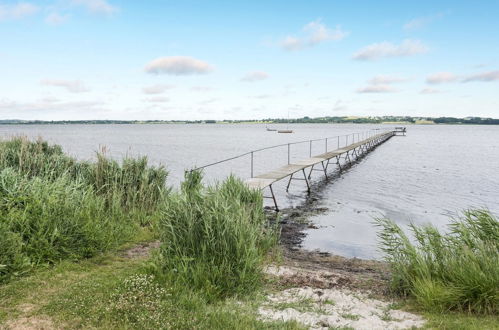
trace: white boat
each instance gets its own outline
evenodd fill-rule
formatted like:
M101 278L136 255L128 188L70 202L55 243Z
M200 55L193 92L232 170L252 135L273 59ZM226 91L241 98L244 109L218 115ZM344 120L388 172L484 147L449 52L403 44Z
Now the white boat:
M288 121L286 129L276 131L279 133L293 133L293 130L290 130L289 127L289 110L288 113Z

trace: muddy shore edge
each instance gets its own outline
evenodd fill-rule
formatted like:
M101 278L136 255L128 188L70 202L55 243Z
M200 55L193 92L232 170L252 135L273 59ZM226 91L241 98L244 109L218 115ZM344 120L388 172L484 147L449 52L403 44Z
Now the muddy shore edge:
M280 243L282 254L282 266L305 270L305 277L297 276L286 279L284 284L302 286L309 285L324 288L345 288L357 290L368 290L377 296L389 296L389 267L386 262L373 260L365 260L357 258L348 258L321 251L309 251L302 248L301 243L306 235L304 231L315 226L310 220L311 215L323 213L326 209L316 207L317 196L312 196L302 205L297 207L282 209L278 214L270 209L266 210L267 216L274 221L278 221L280 229ZM308 272L325 272L335 274L338 279L329 283L317 283Z

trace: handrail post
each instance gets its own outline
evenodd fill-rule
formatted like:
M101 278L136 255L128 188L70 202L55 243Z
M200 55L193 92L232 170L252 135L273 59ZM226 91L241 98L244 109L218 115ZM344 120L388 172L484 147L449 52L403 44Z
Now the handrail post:
M288 166L290 163L290 143L288 143Z
M327 154L328 148L328 138L326 138L325 141L325 151Z
M310 140L309 155L309 157L312 157L312 140Z
M340 147L340 136L337 136L337 149L341 148Z
M346 139L346 142L345 147L348 146L348 135L345 135Z
M255 177L254 176L254 153L255 152L251 151L251 178Z

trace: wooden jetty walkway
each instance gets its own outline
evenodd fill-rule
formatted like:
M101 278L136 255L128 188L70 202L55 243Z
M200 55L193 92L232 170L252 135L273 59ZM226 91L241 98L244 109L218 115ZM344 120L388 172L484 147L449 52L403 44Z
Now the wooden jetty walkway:
M345 167L351 165L355 160L369 152L395 135L405 135L406 130L405 127L398 127L392 130L388 130L378 133L379 129L372 130L360 133L354 133L347 135L315 140L302 141L274 146L251 151L243 154L200 167L193 169L192 171L201 169L246 156L250 156L251 164L251 177L244 181L250 188L262 190L268 188L270 192L270 196L264 196L264 198L272 199L276 210L279 211L277 202L272 185L279 181L289 177L286 189L287 192L293 180L300 180L306 183L307 191L310 192L311 185L310 180L313 171L319 171L323 173L326 179L328 178L328 167L331 165L337 166L340 171ZM254 176L254 154L260 151L282 147L287 146L288 154L288 164L268 172ZM291 162L290 151L291 144L310 143L309 153L310 157L305 159ZM325 141L325 152L312 157L312 142ZM328 141L337 138L336 149L328 151ZM340 138L345 137L345 145L340 147ZM351 144L348 143L351 136Z

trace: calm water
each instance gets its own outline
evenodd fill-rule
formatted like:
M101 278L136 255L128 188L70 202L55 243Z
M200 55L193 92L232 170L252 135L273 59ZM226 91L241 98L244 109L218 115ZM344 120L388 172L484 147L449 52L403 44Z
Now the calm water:
M374 217L387 216L403 226L413 221L418 224L430 222L441 228L464 208L485 207L499 215L499 126L409 126L407 137L393 137L321 190L318 206L327 208L326 212L311 218L320 229L309 229L303 244L306 249L318 249L342 255L377 259L376 236L372 223ZM169 183L178 187L185 170L266 146L366 131L383 126L377 125L290 125L295 134L280 134L266 131L264 125L228 125L66 125L0 126L0 135L4 137L15 135L40 136L53 143L61 144L66 151L80 159L94 159L96 151L105 146L108 154L117 159L127 156L147 155L151 163L165 165L170 172ZM244 178L250 177L250 157L246 156L208 169L204 172L208 181L216 180L231 172ZM258 174L287 163L287 146L255 153L253 173ZM275 187L281 207L298 205L304 201L304 182L295 181L289 194L284 193L284 182ZM291 146L290 160L309 157L310 143ZM326 146L324 140L312 143L312 155L325 152ZM330 150L336 148L338 141L330 138L327 145ZM346 144L345 137L341 137L340 145ZM320 174L316 174L315 180L321 180Z

